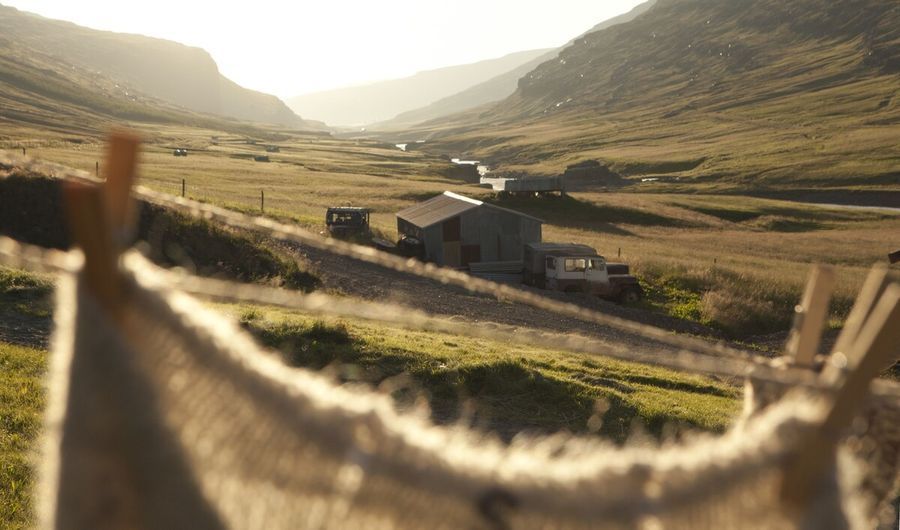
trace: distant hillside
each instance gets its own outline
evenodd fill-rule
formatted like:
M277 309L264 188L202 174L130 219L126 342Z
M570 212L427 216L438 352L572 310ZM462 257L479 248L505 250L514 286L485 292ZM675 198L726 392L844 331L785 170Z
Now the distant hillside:
M65 63L79 69L117 81L121 87L192 110L251 121L276 124L300 128L322 128L321 124L306 122L296 115L278 98L243 88L221 75L216 64L206 51L169 41L136 35L114 33L84 28L71 23L52 20L0 5L0 47L5 58L11 58L14 52L22 63L31 55L43 57L45 61Z
M404 112L418 108L487 80L501 72L506 72L545 54L548 50L542 49L515 53L500 58L421 72L409 77L379 82L366 85L319 92L287 99L288 105L303 116L323 121L332 126L357 126L388 120Z
M562 171L569 164L588 159L604 159L626 174L670 174L701 182L725 181L738 186L779 185L787 183L842 185L900 185L900 4L895 0L792 0L661 0L645 14L630 22L587 34L523 78L513 96L491 107L442 119L422 127L414 135L429 139L428 148L477 157L508 169L541 173Z
M502 100L514 93L521 78L545 62L554 59L560 51L573 42L572 40L566 45L543 54L515 68L462 91L434 102L424 107L403 113L384 123L376 125L379 130L407 128L416 124L473 108L482 105ZM657 0L648 0L626 13L599 23L589 30L585 34L628 22L647 11Z

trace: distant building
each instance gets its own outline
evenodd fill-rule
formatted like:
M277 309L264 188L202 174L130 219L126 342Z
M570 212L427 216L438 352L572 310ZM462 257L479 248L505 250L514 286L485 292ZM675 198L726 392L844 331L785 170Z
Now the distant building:
M447 267L464 267L471 263L501 261L522 261L524 244L542 241L542 221L534 217L450 192L445 193L403 210L397 214L398 231L401 236L414 237L423 243L425 259Z

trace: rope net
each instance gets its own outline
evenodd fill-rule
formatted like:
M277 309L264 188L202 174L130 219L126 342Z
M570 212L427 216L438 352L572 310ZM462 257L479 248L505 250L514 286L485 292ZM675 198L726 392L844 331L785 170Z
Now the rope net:
M241 329L185 294L168 287L149 263L129 258L122 268L130 301L113 324L72 271L62 275L57 292L57 319L42 475L43 524L60 528L611 528L864 528L868 521L856 485L859 466L847 456L819 487L812 504L793 512L778 497L783 465L802 449L796 443L821 421L824 406L813 398L797 395L773 406L721 437L700 435L678 446L618 448L585 438L542 437L516 440L509 446L462 427L434 427L424 417L397 413L386 395L343 387L311 371L286 368L277 358L259 349Z

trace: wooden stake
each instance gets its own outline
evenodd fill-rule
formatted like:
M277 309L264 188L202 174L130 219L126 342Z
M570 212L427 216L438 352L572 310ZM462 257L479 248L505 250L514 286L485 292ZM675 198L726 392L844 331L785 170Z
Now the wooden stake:
M264 213L264 190L260 190L260 205L261 213Z
M812 270L801 304L796 307L794 325L786 347L787 354L793 358L795 364L802 366L812 366L820 345L822 332L824 328L828 314L829 304L835 281L834 269L829 266L818 265Z
M182 178L181 195L183 197L185 197L186 189L186 180Z
M852 347L865 323L889 284L888 267L883 264L876 264L871 270L861 289L854 305L845 322L842 330L831 352L831 362L824 367L822 376L825 381L836 382L845 366L851 363L849 357Z
M898 345L900 341L900 284L888 286L861 329L849 352L851 363L841 385L831 398L829 410L821 426L808 434L798 447L802 448L793 464L787 469L782 483L781 494L784 501L801 509L805 509L821 483L823 475L835 465L835 451L842 434L852 421L867 397L870 383L886 365L898 359Z
M120 284L117 272L117 252L110 232L107 214L104 203L103 191L97 186L73 182L65 182L63 188L67 216L72 237L75 245L81 248L85 257L84 274L87 287L105 309L112 315L118 315L121 298Z
M109 217L109 221L115 242L121 244L126 244L133 232L136 212L131 194L131 189L135 181L139 143L141 139L135 134L120 130L111 133L108 144L106 162L104 168L105 180L104 191L106 207Z

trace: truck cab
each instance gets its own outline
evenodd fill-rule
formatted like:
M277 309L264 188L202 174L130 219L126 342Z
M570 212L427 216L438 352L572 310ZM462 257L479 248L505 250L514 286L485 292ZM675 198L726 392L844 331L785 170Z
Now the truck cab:
M629 273L628 265L622 264L609 264L603 256L595 255L547 255L544 262L545 276L545 285L547 289L573 293L582 292L627 303L632 303L642 299L643 292L637 279Z

